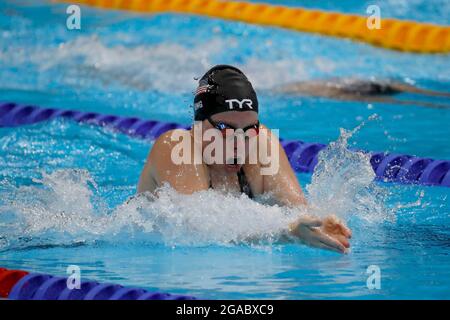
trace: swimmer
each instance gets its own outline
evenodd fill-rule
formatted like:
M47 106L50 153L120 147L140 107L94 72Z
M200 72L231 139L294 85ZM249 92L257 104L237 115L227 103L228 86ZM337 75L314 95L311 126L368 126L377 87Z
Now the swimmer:
M275 89L275 92L294 95L304 95L329 98L346 101L379 102L407 105L413 105L441 109L450 109L450 105L446 105L423 101L395 99L391 96L401 93L409 93L421 96L450 97L450 93L442 92L419 88L408 84L387 80L368 80L352 78L344 78L342 79L316 80L303 81L285 85Z
M189 194L210 188L230 193L244 193L250 198L265 194L271 194L276 202L282 205L292 207L306 206L307 204L300 185L277 136L260 123L258 117L258 102L256 93L246 76L236 67L225 65L218 65L209 70L200 80L194 99L194 125L190 130L178 129L167 131L156 140L149 154L138 183L138 193L146 192L155 193L158 188L167 183L179 193ZM348 252L351 231L333 215L322 219L311 216L302 216L288 226L284 235L289 239L293 239L312 246L344 253ZM196 139L196 130L200 130L200 137L207 132L215 133L218 140L225 142L232 138L231 157L225 153L218 157L219 161L211 162L204 158L208 147L216 138L210 142ZM195 145L201 150L201 157L203 161L177 164L173 159L174 151L179 141L172 138L185 135L193 147L188 150L191 159L195 158ZM269 153L275 150L271 156L277 164L277 170L268 175L265 170L271 166L259 158L254 162L249 161L249 157L252 153L251 138L266 142L258 145L257 149L266 146ZM242 135L246 137L240 140L235 138ZM239 152L244 149L244 156Z

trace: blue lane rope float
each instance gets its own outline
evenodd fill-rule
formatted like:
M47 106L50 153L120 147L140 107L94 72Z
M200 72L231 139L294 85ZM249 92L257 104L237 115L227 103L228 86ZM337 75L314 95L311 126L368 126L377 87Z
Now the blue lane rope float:
M32 124L56 118L67 118L79 122L84 122L95 125L108 127L130 136L145 139L155 139L163 133L171 129L180 128L187 129L191 126L182 125L175 123L141 119L134 117L125 117L88 112L39 107L30 105L22 105L14 103L2 103L0 107L0 127L14 127ZM370 161L378 180L390 182L409 183L425 185L432 185L450 187L450 160L436 160L408 155L377 152L371 154ZM293 140L280 140L295 172L313 172L318 160L318 153L327 146L319 143L310 143Z
M69 289L67 283L68 278L36 273L29 273L22 277L12 288L7 298L11 300L195 300L195 297L184 295L177 295L159 292L151 292L140 288L126 287L117 284L101 283L94 281L81 281L79 289Z

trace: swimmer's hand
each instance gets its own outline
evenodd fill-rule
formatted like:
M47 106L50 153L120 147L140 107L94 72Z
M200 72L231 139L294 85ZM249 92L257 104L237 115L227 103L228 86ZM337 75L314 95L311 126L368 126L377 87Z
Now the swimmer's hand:
M289 233L308 245L315 247L326 249L342 253L348 253L348 249L350 245L348 240L351 238L351 230L343 224L336 216L329 216L323 219L320 219L308 216L309 217L302 217L289 226Z

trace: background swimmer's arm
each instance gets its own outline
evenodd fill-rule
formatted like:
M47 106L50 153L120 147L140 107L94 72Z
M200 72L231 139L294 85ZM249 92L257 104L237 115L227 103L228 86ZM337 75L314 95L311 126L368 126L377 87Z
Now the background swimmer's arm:
M286 154L277 136L272 134L265 126L261 125L262 128L267 129L268 135L268 139L274 139L273 141L278 144L279 156L278 155L279 163L278 172L272 175L263 175L264 192L271 193L281 205L292 206L306 205L306 200L297 178L290 164ZM269 155L271 154L270 147L270 143L268 143L269 149Z
M404 83L396 82L389 83L394 89L402 92L406 92L433 96L450 97L450 93L449 92L445 92L426 89L421 88L417 87Z
M151 150L141 176L138 188L138 192L150 191L153 192L156 188L161 186L165 183L169 183L169 185L177 191L184 194L191 194L196 191L205 190L209 188L208 180L206 178L206 173L203 165L187 164L175 164L172 160L171 155L173 147L180 142L171 140L171 136L174 131L173 129L160 136L155 142Z
M396 93L406 92L421 95L426 95L440 97L450 97L450 93L446 92L424 89L404 83L388 81L379 81L348 79L331 79L327 81L307 81L288 84L275 89L275 92L291 94L297 94L311 96L328 98L346 101L358 101L370 103L377 102L421 106L439 109L450 109L449 105L423 101L421 100L411 100L395 99L389 96ZM386 90L376 91L381 86Z

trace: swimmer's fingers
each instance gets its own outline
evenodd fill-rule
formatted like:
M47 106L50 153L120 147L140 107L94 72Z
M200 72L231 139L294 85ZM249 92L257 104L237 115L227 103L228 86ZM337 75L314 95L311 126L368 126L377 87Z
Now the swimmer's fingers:
M350 229L344 224L341 224L341 228L343 233L347 238L351 238L352 237L352 233Z
M323 223L322 224L322 220L308 216L303 216L298 219L294 222L289 225L289 228L290 232L295 234L297 229L297 231L304 229L312 230L312 228L317 227L321 227Z
M299 224L298 228L296 233L299 239L308 245L316 247L330 250L335 251L341 253L346 253L347 251L344 245L339 241L328 235L322 231L318 228L310 227L305 225Z
M291 225L291 233L296 235L302 241L309 245L342 253L346 253L349 246L349 244L345 236L341 234L336 234L332 233L329 235L318 227L322 227L324 223L321 219L309 216L304 216L299 218L295 223ZM330 217L327 224L332 224L335 228L337 223L334 223L335 218Z
M337 240L321 232L316 230L315 235L315 241L316 243L319 247L334 251L341 253L346 253L347 251L346 247L341 243Z
M322 226L323 223L321 219L309 216L304 216L306 217L302 217L297 221L299 225L310 227L318 227Z
M341 243L345 248L349 248L350 246L350 242L349 242L347 237L342 235L334 235L333 237Z
M337 226L340 231L340 235L341 234L348 238L351 238L352 234L351 230L346 226L344 222L343 222L338 218L335 216Z
M331 215L324 219L324 228L325 232L330 233L334 235L339 235L337 234L343 235L348 238L352 238L352 233L350 229L338 218L334 215Z
M352 233L350 229L342 222L339 220L337 220L335 226L336 231L335 234L342 235L346 237L346 238L350 238L352 237Z

